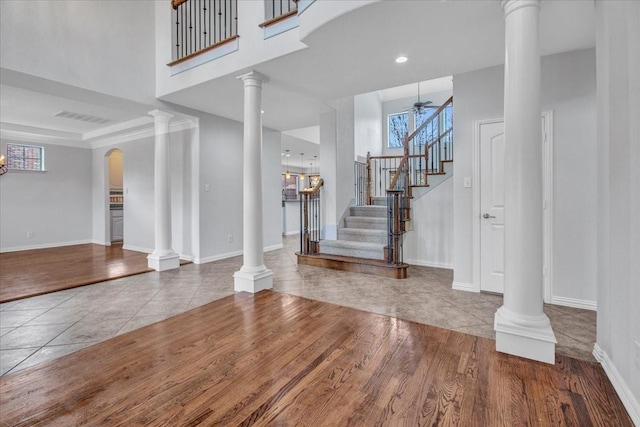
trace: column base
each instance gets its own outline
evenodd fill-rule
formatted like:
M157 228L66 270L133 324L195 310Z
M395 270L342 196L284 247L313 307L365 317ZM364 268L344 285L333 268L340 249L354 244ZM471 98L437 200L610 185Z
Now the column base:
M525 316L509 311L503 306L496 311L494 322L494 329L496 332L496 350L501 352L518 356L551 364L555 364L555 346L556 340L548 318L545 314L538 316Z
M179 255L172 252L168 254L157 254L155 252L147 256L148 263L148 267L153 269L157 271L163 271L172 269L176 269L180 267Z
M273 288L273 273L264 266L257 268L247 268L243 266L240 270L234 273L234 290L237 292L245 292L256 293L264 290Z

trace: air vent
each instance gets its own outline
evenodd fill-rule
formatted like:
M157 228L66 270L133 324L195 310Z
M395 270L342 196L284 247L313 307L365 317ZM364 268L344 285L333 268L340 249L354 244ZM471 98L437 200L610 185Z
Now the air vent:
M104 118L86 114L77 113L66 111L61 111L53 115L54 117L58 117L76 120L87 122L89 123L104 124L111 122L112 120Z

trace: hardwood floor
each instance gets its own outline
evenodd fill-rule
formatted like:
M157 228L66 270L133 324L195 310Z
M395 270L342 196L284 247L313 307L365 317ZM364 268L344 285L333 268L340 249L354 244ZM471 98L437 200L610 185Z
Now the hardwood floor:
M0 378L0 413L2 426L62 425L311 425L380 425L541 426L560 425L577 426L600 425L633 426L600 365L558 355L554 366L497 353L492 340L275 292L265 291L255 294L240 293L40 365Z
M123 249L121 244L106 246L91 244L83 244L70 246L2 253L0 255L0 303L11 301L27 297L34 296L102 281L152 271L147 265L147 254Z

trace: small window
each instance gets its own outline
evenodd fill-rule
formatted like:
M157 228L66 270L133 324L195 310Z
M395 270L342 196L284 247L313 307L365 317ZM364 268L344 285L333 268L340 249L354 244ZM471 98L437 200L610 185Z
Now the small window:
M43 147L14 144L7 144L7 165L8 169L30 171L44 171L44 151Z
M409 116L407 112L402 113L392 114L388 115L388 148L402 148L404 139L408 134L409 120Z

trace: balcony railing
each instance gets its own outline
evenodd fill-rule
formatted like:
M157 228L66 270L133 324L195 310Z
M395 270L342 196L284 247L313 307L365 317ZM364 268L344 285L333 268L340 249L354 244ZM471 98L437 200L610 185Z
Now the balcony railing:
M173 8L172 16L174 24L173 33L173 43L174 47L172 57L173 61L170 65L175 64L234 39L237 38L238 0L172 0L171 4Z
M298 0L265 0L265 17L267 23L277 19L291 15L297 13L297 7Z

